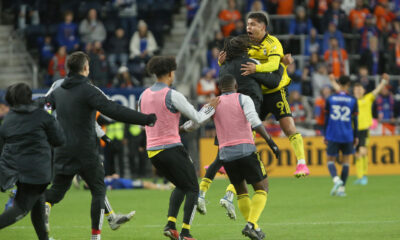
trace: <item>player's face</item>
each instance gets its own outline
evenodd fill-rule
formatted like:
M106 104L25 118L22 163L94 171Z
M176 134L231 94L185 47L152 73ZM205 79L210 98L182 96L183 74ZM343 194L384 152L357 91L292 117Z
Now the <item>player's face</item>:
M264 23L261 23L259 22L255 19L249 18L247 22L247 32L249 37L253 40L257 41L261 41L265 35L266 33L266 28Z
M175 71L172 71L170 74L170 81L169 85L172 85L173 81L174 83L175 75Z
M355 86L353 91L355 98L359 99L360 98L363 96L365 91L363 87L359 86Z

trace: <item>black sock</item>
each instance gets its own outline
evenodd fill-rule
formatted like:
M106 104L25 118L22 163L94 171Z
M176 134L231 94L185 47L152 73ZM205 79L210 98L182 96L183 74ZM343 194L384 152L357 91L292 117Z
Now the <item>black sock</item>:
M176 223L172 221L168 221L166 226L171 229L177 230L176 229Z
M179 188L175 188L171 194L169 203L168 216L169 217L177 217L180 207L183 201L185 196L184 192L180 189Z
M48 240L48 232L46 231L45 222L45 207L44 209L45 203L44 198L44 194L42 194L42 196L38 199L31 212L31 220L39 240Z
M189 229L183 228L182 227L181 234L181 235L186 236L190 235Z

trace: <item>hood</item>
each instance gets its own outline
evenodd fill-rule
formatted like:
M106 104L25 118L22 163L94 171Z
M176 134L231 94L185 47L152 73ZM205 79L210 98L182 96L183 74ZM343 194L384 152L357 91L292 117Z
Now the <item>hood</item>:
M64 80L64 81L61 85L62 88L69 89L81 84L89 82L89 79L81 75L77 74L68 74L68 75Z
M22 113L27 113L32 112L39 108L39 106L37 104L33 103L29 104L23 105L19 105L12 107L11 108L12 111Z

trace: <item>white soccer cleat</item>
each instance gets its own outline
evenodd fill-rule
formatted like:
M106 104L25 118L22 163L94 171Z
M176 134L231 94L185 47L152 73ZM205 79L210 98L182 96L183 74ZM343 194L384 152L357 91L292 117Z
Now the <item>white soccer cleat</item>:
M128 214L117 214L110 220L109 221L109 225L112 230L116 230L120 228L121 225L129 221L134 216L135 212L136 211L132 211Z
M198 197L198 201L197 210L200 214L205 215L207 213L206 206L206 202L204 197Z
M220 201L220 205L226 209L227 210L227 214L230 219L236 220L236 218L235 207L233 203L225 198L222 198Z
M331 190L330 195L333 196L337 195L337 194L339 187L343 186L343 181L341 179L337 179L339 180L334 181L334 184Z

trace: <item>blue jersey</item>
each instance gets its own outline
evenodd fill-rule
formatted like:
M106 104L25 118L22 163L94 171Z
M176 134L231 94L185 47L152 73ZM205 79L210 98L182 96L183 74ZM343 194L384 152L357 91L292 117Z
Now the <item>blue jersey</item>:
M344 92L339 92L341 93L334 94L328 98L326 103L325 132L325 138L329 141L344 143L353 142L355 136L357 132L357 121L358 109L357 100L353 97Z

